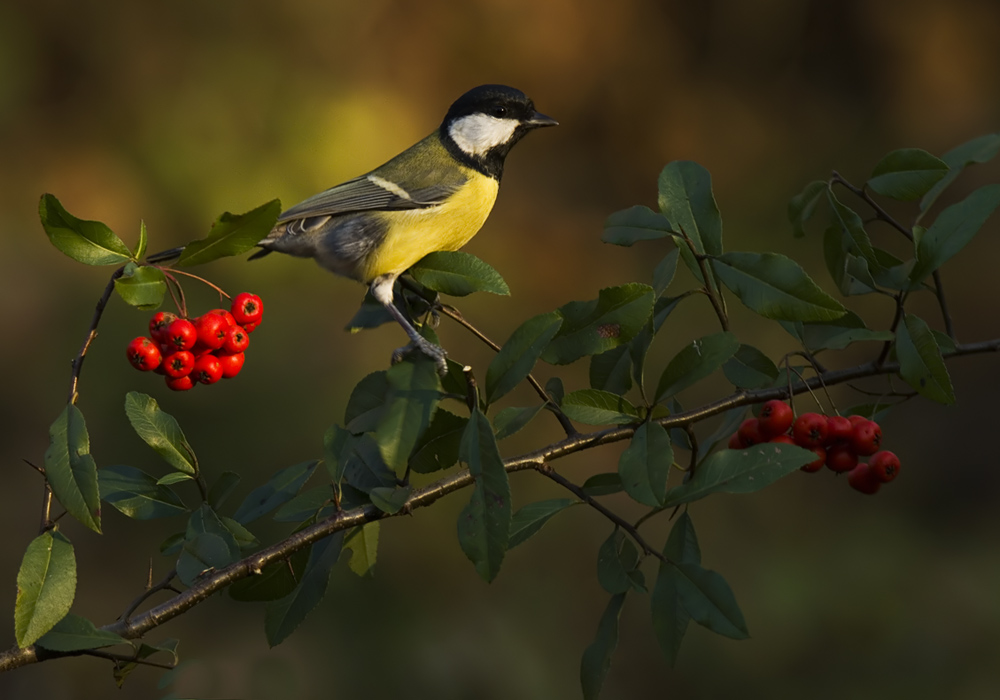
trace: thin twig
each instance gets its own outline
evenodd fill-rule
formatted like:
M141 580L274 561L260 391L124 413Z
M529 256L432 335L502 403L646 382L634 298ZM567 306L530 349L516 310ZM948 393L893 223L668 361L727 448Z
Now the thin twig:
M935 270L932 275L935 285L935 296L937 297L939 306L945 326L946 333L952 340L956 340L956 335L952 318L950 313L941 278L940 270Z
M116 664L133 664L148 666L168 670L174 669L177 665L152 661L146 659L141 659L136 656L132 656L112 653L101 650L90 649L74 653L110 660L116 662Z
M171 569L158 583L151 585L147 584L146 590L134 599L120 616L118 619L127 622L134 612L148 599L152 596L161 591L168 590L180 594L180 590L173 586L172 582L176 576L176 569ZM150 568L150 576L152 571Z
M53 492L47 479L44 484L42 511L39 528L39 534L42 534L52 529L54 522L51 518L51 511L53 499Z
M158 265L151 265L157 269L158 269L166 275L171 274L179 274L201 282L215 290L220 296L220 302L222 297L226 299L231 299L230 295L228 294L221 288L210 281L195 274L173 268L168 268ZM175 283L179 285L175 279Z
M75 404L78 398L78 384L84 360L91 344L97 335L97 328L106 306L115 287L115 282L124 274L124 265L113 273L96 305L88 332L80 349L72 364L71 384L68 399L69 404Z
M708 268L707 263L708 256L700 252L696 249L692 240L686 232L681 228L680 233L688 247L690 251L697 261L703 277L705 286L704 289L716 313L723 331L729 331L729 326L728 317L725 309L724 300L721 299L721 290L717 295L717 291L712 282L712 277Z

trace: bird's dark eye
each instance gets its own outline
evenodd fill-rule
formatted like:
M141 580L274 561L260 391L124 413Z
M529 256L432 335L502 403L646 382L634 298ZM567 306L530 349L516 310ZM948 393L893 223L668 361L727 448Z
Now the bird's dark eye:
M507 116L508 111L506 107L502 105L496 105L491 108L490 112L493 117L499 118L503 118Z

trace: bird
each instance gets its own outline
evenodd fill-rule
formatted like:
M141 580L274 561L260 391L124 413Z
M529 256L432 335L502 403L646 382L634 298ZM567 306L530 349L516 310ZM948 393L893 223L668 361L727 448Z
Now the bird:
M394 304L395 280L430 252L459 250L482 228L494 205L508 152L530 131L559 124L556 120L535 110L534 103L522 91L504 85L486 84L467 91L451 105L439 127L428 136L371 171L316 194L282 212L270 233L257 244L262 248L249 259L255 259L276 251L298 257L312 258L324 269L363 283L406 332L410 342L393 353L394 363L415 349L432 359L442 374L447 372L446 351L421 336L407 316Z

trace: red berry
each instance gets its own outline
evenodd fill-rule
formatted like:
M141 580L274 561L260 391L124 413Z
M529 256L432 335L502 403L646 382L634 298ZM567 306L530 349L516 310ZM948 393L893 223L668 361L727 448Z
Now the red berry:
M870 468L868 464L860 463L848 474L848 482L852 488L862 493L869 494L873 494L877 492L881 484L877 479L875 474Z
M744 448L765 442L766 439L761 432L759 426L759 421L755 418L748 418L742 422L737 432Z
M198 338L197 331L193 323L186 319L177 319L170 324L167 329L167 343L175 350L189 350L194 346Z
M155 369L159 366L162 358L160 351L156 344L148 338L144 337L137 337L128 344L127 351L127 357L132 366L141 371L147 371Z
M172 322L178 318L176 315L170 312L157 312L151 319L149 323L149 328L150 336L153 340L161 343L166 342L167 338L166 333L166 329Z
M873 421L865 419L864 421L856 423L852 432L851 443L855 451L860 455L872 455L878 451L880 447L882 439L881 427Z
M194 355L189 351L185 350L181 350L164 357L162 365L165 372L168 377L176 378L189 375L193 369L195 364L195 360Z
M218 358L211 354L206 354L196 360L190 376L195 381L205 384L213 384L222 378L223 370Z
M863 416L859 415L852 415L847 418L853 427L862 422L869 420L869 419Z
M769 438L786 433L793 423L794 415L792 410L786 402L778 400L772 400L765 403L762 407L758 417L761 432L764 436Z
M826 416L816 413L803 413L796 419L792 427L792 434L796 444L803 447L812 448L824 445L828 432Z
M842 444L836 444L827 449L826 467L837 473L849 472L857 466L858 462L858 455L850 445Z
M741 439L738 432L734 432L730 437L727 444L728 449L738 450L744 447Z
M261 319L263 309L260 297L254 294L244 292L237 295L232 301L231 312L237 324L244 325L250 323L259 323Z
M184 391L192 389L195 384L190 375L186 375L179 377L167 377L166 384L171 390L178 391Z
M245 355L242 353L236 353L217 356L222 370L222 378L229 378L234 377L239 373L243 366L245 361Z
M243 353L249 345L249 335L239 324L226 329L224 343L222 347L222 351L227 354Z
M252 333L260 324L259 320L258 322L248 323L243 326L247 333Z
M842 416L831 416L827 418L828 431L826 444L831 445L839 443L849 442L853 431L853 426L850 420Z
M811 447L810 449L817 455L817 459L801 467L801 470L807 472L817 472L822 468L826 460L827 454L825 448L821 447Z
M783 434L770 438L769 443L778 443L783 444L796 445L792 437L786 434Z
M198 343L206 348L217 349L221 347L225 341L226 333L228 326L227 322L222 316L210 312L198 317L195 322L197 334Z
M221 316L226 322L227 326L232 326L237 324L233 316L228 310L219 308L211 310L207 313Z
M876 480L882 483L887 483L893 480L898 475L900 467L900 462L897 456L893 453L889 451L880 451L871 456L869 463L869 468L875 476Z

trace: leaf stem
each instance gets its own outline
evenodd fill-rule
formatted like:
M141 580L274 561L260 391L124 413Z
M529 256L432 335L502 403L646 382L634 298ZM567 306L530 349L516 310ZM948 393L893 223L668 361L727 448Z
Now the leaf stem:
M84 360L92 342L96 338L98 326L111 295L115 287L115 283L124 273L124 265L113 273L96 305L89 328L80 350L73 361L70 387L68 399L69 404L75 404L79 398L78 389L79 380Z

